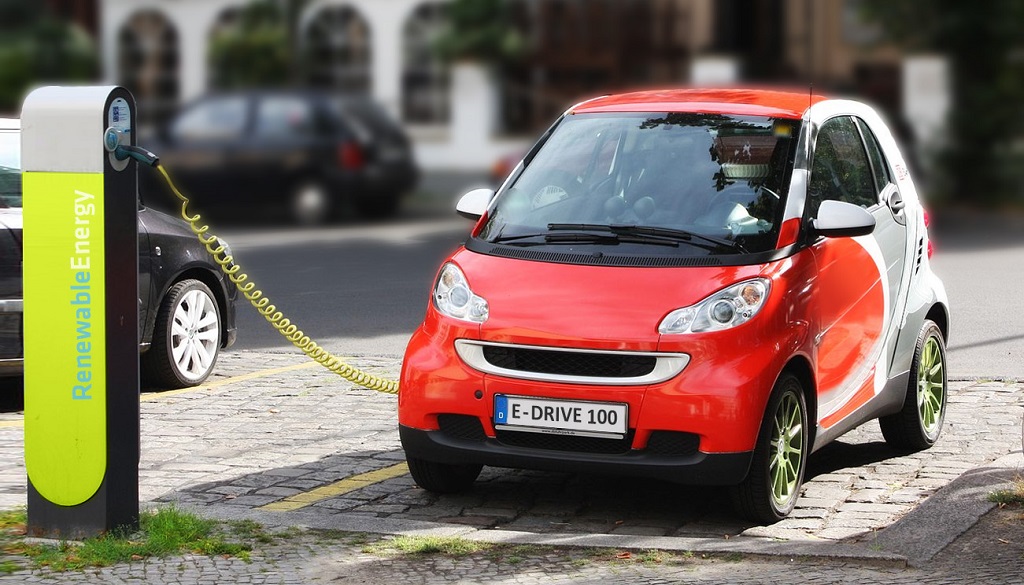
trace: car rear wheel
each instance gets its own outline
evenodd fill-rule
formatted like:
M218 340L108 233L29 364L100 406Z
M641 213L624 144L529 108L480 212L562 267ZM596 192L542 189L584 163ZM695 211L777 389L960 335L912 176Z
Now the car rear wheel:
M911 367L910 378L903 407L900 412L878 419L882 433L889 446L917 451L929 448L935 443L941 432L947 403L947 381L944 339L941 331L933 321L926 320L918 339Z
M210 289L199 280L188 279L177 283L170 288L159 307L150 349L141 356L142 373L149 384L166 388L181 388L200 384L210 375L216 363L221 343L221 317L218 305Z
M407 457L407 463L411 474L417 485L429 491L439 493L455 493L464 491L472 485L482 470L482 465L466 464L445 464L411 457Z
M777 382L770 397L754 452L750 470L746 479L732 490L733 502L738 514L750 520L765 523L773 523L784 518L793 510L801 489L810 447L807 420L807 411L802 384L798 378L790 373L784 373Z

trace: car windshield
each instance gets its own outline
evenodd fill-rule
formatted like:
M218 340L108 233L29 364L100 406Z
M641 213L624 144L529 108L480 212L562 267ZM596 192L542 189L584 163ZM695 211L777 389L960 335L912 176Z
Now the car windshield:
M22 207L22 183L20 167L20 154L19 133L12 131L0 131L0 207Z
M799 132L799 120L749 116L696 113L611 114L567 115L517 178L498 197L478 237L488 242L523 246L629 246L628 254L685 255L726 254L769 251L775 248Z

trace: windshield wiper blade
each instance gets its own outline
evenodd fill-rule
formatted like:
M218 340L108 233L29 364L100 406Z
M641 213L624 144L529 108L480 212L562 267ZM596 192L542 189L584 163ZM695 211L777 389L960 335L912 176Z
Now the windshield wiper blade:
M618 244L622 242L657 245L678 246L678 242L664 238L650 237L639 235L607 233L601 234L583 231L575 233L551 233L546 235L544 239L546 243L558 244L569 243L581 243Z
M500 235L490 240L491 243L504 243L533 238L540 238L549 235L548 233L530 233L526 234L521 234L506 236L502 236Z
M682 229L622 224L589 224L553 223L548 225L549 230L580 230L603 231L621 235L642 235L660 238L667 238L673 241L681 241L709 249L714 248L691 241L696 239L723 247L746 253L748 252L739 242Z

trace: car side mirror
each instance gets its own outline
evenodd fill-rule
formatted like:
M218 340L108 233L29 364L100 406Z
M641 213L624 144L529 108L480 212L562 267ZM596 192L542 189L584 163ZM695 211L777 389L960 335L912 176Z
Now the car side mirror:
M485 213L489 204L495 193L495 191L489 188L479 188L468 192L460 198L456 206L456 210L459 215L468 219L477 220Z
M822 202L818 210L817 218L812 221L812 226L815 234L827 237L853 237L871 234L875 226L875 218L867 211L861 207L850 203L832 200L827 200Z

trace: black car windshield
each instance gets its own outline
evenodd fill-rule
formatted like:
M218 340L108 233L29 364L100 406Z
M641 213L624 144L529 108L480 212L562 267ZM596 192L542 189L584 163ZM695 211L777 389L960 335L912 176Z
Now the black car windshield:
M20 136L18 132L0 130L0 207L21 207L22 201L22 183L20 167Z
M651 254L696 255L764 252L775 248L799 132L798 120L702 113L630 113L567 115L517 178L500 193L479 238L490 242L521 246L628 246L630 255L638 253L637 246L647 246Z

